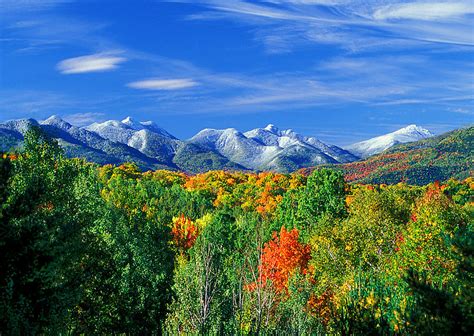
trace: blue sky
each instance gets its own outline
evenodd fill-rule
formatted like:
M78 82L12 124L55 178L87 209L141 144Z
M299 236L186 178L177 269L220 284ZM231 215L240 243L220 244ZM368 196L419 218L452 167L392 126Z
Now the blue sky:
M372 0L357 1L335 0L270 0L266 1L226 0L163 1L145 0L1 0L0 5L0 120L27 117L41 119L56 114L77 125L131 116L139 120L152 120L179 138L188 138L204 127L221 128L234 127L243 131L272 123L282 128L291 128L306 135L312 135L331 143L342 145L391 131L413 123L426 127L436 133L471 124L474 119L474 4L471 0L431 1Z

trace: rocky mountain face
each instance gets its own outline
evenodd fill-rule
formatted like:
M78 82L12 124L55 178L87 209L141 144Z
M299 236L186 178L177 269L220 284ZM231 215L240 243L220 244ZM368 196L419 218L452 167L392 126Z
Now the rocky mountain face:
M282 172L290 172L301 168L324 164L332 164L353 162L372 153L377 153L399 143L413 141L433 135L428 131L413 125L392 133L349 146L345 149L324 143L316 138L301 135L290 129L282 130L271 124L263 128L258 128L242 133L235 129L204 129L188 140L180 140L150 121L138 122L129 117L121 121L111 120L100 123L94 123L85 127L76 127L56 116L39 122L33 119L23 119L8 121L0 125L0 150L6 151L21 146L25 132L32 126L37 126L50 136L58 140L69 157L83 157L88 160L102 164L110 163L115 164L129 161L137 163L143 170L164 168L169 169L177 169L192 173L216 169L245 170L270 170Z

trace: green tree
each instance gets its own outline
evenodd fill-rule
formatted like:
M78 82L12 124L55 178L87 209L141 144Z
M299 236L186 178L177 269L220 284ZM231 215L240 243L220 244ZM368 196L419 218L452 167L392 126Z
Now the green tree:
M101 191L103 198L104 206L98 209L98 220L94 222L91 231L94 241L84 263L86 268L85 272L88 277L84 283L85 294L76 309L77 331L88 334L109 333L141 334L145 333L160 334L167 311L167 305L171 299L171 289L174 261L174 253L172 249L169 223L171 223L171 212L156 212L161 207L166 210L166 202L172 203L171 199L159 197L168 193L164 187L150 180L144 180L128 166L126 172L122 174L121 169L112 174Z
M298 209L297 216L302 220L309 225L315 223L325 214L330 214L335 218L340 218L346 216L345 195L345 184L342 172L328 169L317 169L309 176L305 188L299 196Z
M235 219L224 213L217 213L198 238L195 244L189 251L189 260L183 261L176 271L173 289L176 296L169 308L171 312L166 322L166 331L171 334L227 334L234 330L232 323L232 300L229 279L229 275L232 271L229 267L230 254L233 249L233 223Z
M79 272L83 247L82 240L94 211L82 202L82 192L81 181L88 176L93 168L88 164L78 160L65 160L56 142L47 138L38 128L32 128L25 136L25 145L24 150L13 163L12 174L6 185L6 198L1 207L1 225L5 232L0 237L0 253L2 257L0 265L0 330L7 334L56 333L67 330L71 308L76 304L82 292L76 276Z

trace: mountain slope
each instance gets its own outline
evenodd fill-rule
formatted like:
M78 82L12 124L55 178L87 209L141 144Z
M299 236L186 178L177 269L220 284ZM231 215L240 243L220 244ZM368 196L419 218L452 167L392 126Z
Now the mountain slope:
M136 163L144 169L175 168L173 164L160 158L149 157L138 150L130 146L121 143L108 140L95 133L82 128L79 128L68 123L56 116L53 116L40 123L43 130L52 137L58 139L60 143L65 142L63 146L66 150L66 154L73 154L67 152L73 150L81 152L83 150L89 154L92 149L99 152L104 153L111 158L112 163L117 163L131 161ZM76 145L72 150L68 144Z
M350 182L373 183L378 184L382 183L391 184L401 182L421 185L438 180L442 181L452 178L463 179L474 174L474 127L467 128L453 131L437 136L410 143L398 145L381 154L376 155L364 161L335 166L334 169L342 169L346 176L346 180ZM305 173L311 171L306 169Z
M72 125L68 123L56 116L51 117L39 123L32 119L24 119L9 121L0 125L0 141L2 150L10 150L13 148L21 147L23 140L23 136L30 126L38 126L50 137L58 140L59 144L64 148L65 154L69 157L82 157L88 160L101 164L117 164L129 161L137 163L143 169L175 168L174 166L153 158L148 157L137 150L123 144L110 141L101 137L95 133L89 131Z
M194 173L199 173L211 170L246 170L244 167L231 161L218 153L202 146L191 143L183 142L178 148L172 161L181 169L187 172Z
M13 151L18 148L22 146L23 142L23 135L30 127L34 126L38 126L38 122L33 119L20 119L16 120L11 120L4 123L0 125L0 151Z
M356 156L336 146L327 145L315 138L302 136L291 130L285 130L281 131L271 124L264 128L259 128L243 133L231 128L222 130L210 129L204 129L189 140L189 143L196 144L214 151L234 162L248 169L257 170L271 170L283 172L289 172L310 165L329 163L351 162L357 160Z
M318 157L321 154L330 157L329 161L334 161L342 163L355 161L359 159L359 158L347 151L339 147L332 145L328 145L313 137L304 136L297 133L290 129L281 131L273 125L270 124L263 129L259 128L243 133L249 138L254 139L266 145L271 145L278 146L284 149L288 148L294 145L314 150L314 152Z
M229 160L238 164L248 169L259 169L270 158L275 154L277 147L275 146L266 146L252 139L247 138L244 134L232 128L222 130L208 129L203 130L189 140L189 143L202 146L218 153Z
M401 143L407 143L434 136L431 132L421 127L414 125L410 125L406 127L393 132L347 146L345 149L357 156L362 158L366 158L373 155L381 153L389 148Z
M115 120L111 120L100 123L94 123L84 128L84 129L99 135L103 138L115 142L119 142L135 149L149 157L156 159L169 165L173 165L172 160L180 141L166 131L150 121L144 122L135 122L130 116L121 121Z

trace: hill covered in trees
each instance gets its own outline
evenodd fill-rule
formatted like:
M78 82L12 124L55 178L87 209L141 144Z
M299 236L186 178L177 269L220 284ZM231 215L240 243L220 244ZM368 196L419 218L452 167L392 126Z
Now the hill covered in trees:
M143 173L133 164L99 166L82 160L65 158L58 144L33 129L26 134L24 150L14 155L3 154L0 161L0 334L5 335L30 334L273 334L389 335L438 334L473 335L473 210L474 182L472 178L415 186L404 183L389 185L347 183L340 171L327 169L315 170L311 175L214 171L191 176L180 172L160 170Z
M451 178L464 179L472 175L474 168L474 126L450 132L434 137L395 146L384 152L362 161L339 165L332 167L342 170L348 182L384 184L392 184L400 182L422 185L436 181L445 181ZM311 173L315 168L300 170L305 174Z

